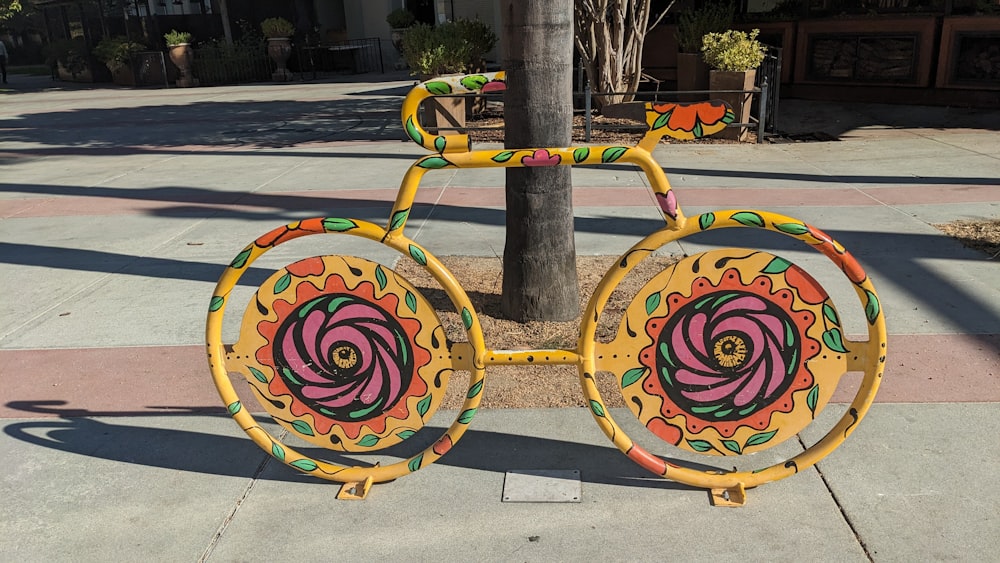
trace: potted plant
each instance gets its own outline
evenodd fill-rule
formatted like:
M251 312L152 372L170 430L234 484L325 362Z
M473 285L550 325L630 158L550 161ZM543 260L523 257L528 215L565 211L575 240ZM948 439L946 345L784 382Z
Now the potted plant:
M273 81L287 81L292 78L292 74L287 68L287 62L291 54L291 36L295 33L295 28L289 20L279 17L271 17L261 22L261 29L267 40L267 52L277 67L272 76Z
M400 8L389 13L386 20L390 28L391 38L391 42L398 53L402 55L402 38L404 30L415 24L415 17L410 11Z
M765 57L765 46L757 39L759 29L748 32L729 30L722 33L709 33L704 37L702 50L705 62L711 67L710 78L710 89L734 91L716 96L730 103L741 123L748 123L756 72ZM723 138L735 138L742 141L748 136L748 129L745 125L736 130L728 129L718 135Z
M175 84L179 87L190 87L198 85L198 80L194 77L192 72L193 60L193 50L191 46L192 34L188 32L173 29L169 32L164 34L164 39L168 47L169 58L178 69L181 74Z
M709 68L702 58L702 41L705 34L722 32L730 28L735 16L735 8L733 3L716 0L704 3L697 8L692 8L681 12L678 18L676 37L678 45L677 72L678 91L686 91L707 90L709 85ZM705 99L705 95L690 95L683 98L692 100Z
M133 54L146 48L144 44L132 41L123 36L103 38L94 48L93 53L109 70L115 83L124 85L135 86L135 81L131 66Z

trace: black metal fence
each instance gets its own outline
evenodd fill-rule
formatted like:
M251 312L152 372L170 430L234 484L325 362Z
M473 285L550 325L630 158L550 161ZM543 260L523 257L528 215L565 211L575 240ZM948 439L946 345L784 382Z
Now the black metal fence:
M778 134L777 123L782 67L782 49L778 47L767 46L764 60L758 69L755 81L755 86L768 94L755 101L751 113L764 122L763 131L772 134ZM767 104L762 108L761 103Z
M355 74L374 72L384 73L384 67L382 59L381 43L379 38L364 38L296 47L296 56L298 71L303 74L311 74L312 78L316 78L319 73L334 73L347 72Z
M218 43L220 44L199 46L194 49L194 55L192 72L202 86L269 81L274 69L274 65L263 48L253 45Z

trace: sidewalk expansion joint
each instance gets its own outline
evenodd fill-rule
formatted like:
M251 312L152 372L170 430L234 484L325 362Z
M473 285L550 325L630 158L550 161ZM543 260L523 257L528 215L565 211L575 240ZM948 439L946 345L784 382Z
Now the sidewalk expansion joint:
M232 508L216 531L208 545L202 554L198 559L198 563L203 563L208 561L240 509L254 488L259 478L272 460L271 456L265 455L263 459L254 472L245 488L237 499ZM283 429L277 437L279 441L284 439L288 431Z
M866 543L861 536L858 530L846 512L843 506L820 467L818 462L814 467L845 522L848 526L869 562L874 563L874 559ZM800 435L796 437L803 449L809 449Z

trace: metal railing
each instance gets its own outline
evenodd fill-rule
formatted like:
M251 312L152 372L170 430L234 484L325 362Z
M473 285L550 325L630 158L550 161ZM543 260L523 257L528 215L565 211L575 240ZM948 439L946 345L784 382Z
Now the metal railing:
M374 72L384 73L384 67L382 59L381 42L379 38L364 38L296 47L299 72L303 74L312 73L312 78L316 78L319 72L348 72L355 74Z
M165 86L169 85L164 53L161 51L144 51L131 54L131 67L133 74L135 86L157 86L161 85Z
M239 45L218 44L194 48L193 73L203 86L267 81L271 79L272 67L273 63L262 48L250 47Z

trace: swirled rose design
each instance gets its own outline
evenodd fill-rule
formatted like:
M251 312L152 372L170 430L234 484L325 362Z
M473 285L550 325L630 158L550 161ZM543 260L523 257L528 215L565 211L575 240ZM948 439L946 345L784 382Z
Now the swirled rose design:
M330 293L308 300L289 314L276 331L273 350L276 371L294 395L308 406L337 420L357 422L377 417L393 407L408 390L414 371L414 360L408 337L400 324L391 314L375 304L352 294Z
M741 291L717 291L687 303L668 318L657 340L656 371L665 392L678 407L705 420L728 421L742 419L767 406L782 396L792 383L799 368L800 337L794 323L781 307L755 294Z

